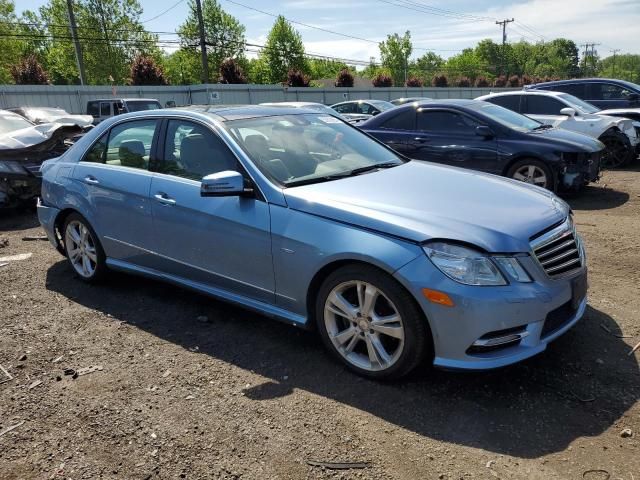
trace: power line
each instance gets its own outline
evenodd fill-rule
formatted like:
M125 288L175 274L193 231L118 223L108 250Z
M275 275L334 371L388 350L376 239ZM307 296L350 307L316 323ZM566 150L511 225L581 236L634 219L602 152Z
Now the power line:
M373 44L379 45L382 42L361 37L327 29L288 18L283 16L288 22L306 27L312 29L332 34ZM282 15L266 11L232 0L225 0L226 2L269 16L276 18ZM452 51L457 52L460 50L433 49L423 48L414 46L413 48L417 50L432 51Z
M156 19L164 15L179 5L184 2L184 0L180 0L165 10L153 17L146 20L141 21L138 23L147 23Z
M473 15L441 9L423 4L406 0L397 0L394 2L386 0L378 0L380 2L400 7L422 13L438 16L463 20L467 22L494 21L494 18Z

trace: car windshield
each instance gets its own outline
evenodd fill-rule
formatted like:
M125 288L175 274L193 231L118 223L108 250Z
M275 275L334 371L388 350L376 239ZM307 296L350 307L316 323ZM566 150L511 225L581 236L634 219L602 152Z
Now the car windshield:
M384 101L372 101L368 102L370 103L377 108L382 111L385 111L391 109L395 107L395 105L390 102Z
M282 186L289 187L306 184L323 182L402 164L404 160L363 133L334 116L321 114L301 114L263 117L228 121L223 124L255 164L264 174Z
M591 114L600 111L597 107L574 96L566 93L562 93L557 96L561 98L568 103L575 109L583 113Z
M129 112L135 112L139 111L160 109L161 108L160 104L156 101L126 101L126 105Z
M22 117L16 114L7 114L3 115L0 115L0 134L6 134L18 130L31 127L33 126L33 123Z
M541 126L541 123L518 113L503 107L486 102L479 102L471 108L487 116L497 122L505 126L519 131L526 132L533 130Z

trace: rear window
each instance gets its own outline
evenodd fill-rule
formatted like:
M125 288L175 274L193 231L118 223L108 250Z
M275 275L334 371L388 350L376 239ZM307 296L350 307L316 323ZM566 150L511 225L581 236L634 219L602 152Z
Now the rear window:
M486 99L489 102L502 107L506 108L515 112L520 112L520 103L521 95L500 95L502 96L497 96Z
M126 104L127 109L129 112L133 112L149 110L161 109L161 105L156 101L127 101Z

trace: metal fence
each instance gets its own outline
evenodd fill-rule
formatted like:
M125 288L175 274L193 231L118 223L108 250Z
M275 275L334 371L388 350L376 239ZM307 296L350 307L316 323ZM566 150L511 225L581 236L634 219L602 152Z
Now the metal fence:
M297 101L317 102L329 105L351 99L370 99L391 100L402 97L459 98L469 99L495 91L514 90L501 88L438 88L432 87L414 88L289 88L276 85L242 85L207 84L203 85L175 86L66 86L5 85L0 86L0 109L20 106L61 107L71 113L85 113L88 101L103 98L155 98L163 104L172 100L177 105L200 104L256 104L264 102Z

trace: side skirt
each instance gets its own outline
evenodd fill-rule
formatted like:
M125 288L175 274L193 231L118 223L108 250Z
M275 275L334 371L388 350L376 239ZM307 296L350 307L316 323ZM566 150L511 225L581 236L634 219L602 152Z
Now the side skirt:
M143 276L150 278L167 282L208 295L220 300L235 304L248 309L286 323L291 324L296 327L308 328L306 317L291 312L275 306L218 288L148 268L136 265L123 261L111 258L107 258L106 263L111 269Z

